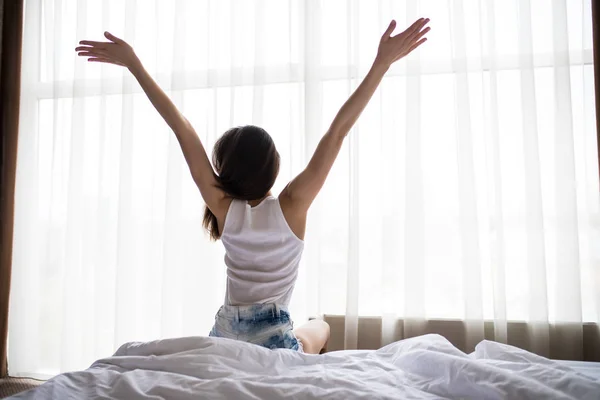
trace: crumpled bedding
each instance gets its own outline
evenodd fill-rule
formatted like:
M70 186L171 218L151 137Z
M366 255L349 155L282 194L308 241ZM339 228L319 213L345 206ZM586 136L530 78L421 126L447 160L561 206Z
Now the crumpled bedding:
M285 349L271 350L243 342L220 338L191 337L123 344L113 356L98 360L88 369L59 375L37 388L13 397L17 399L212 399L496 399L600 399L600 381L577 372L556 362L514 347L488 341L480 342L473 354L465 354L440 335L426 335L396 342L375 351L341 351L318 355L308 355Z

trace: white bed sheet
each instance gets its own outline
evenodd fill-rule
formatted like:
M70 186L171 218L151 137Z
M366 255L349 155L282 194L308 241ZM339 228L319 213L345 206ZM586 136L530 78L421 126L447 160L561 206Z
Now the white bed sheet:
M600 362L591 362L575 361L571 361L559 360L558 363L564 366L568 367L577 372L599 381L600 381ZM599 397L600 400L600 394Z
M586 362L582 361L562 360L551 360L559 364L565 366L578 373L586 376L595 380L600 381L600 362ZM347 350L336 352L342 354L353 355L364 354L373 352L373 350ZM475 358L475 353L473 353L469 356Z
M194 337L125 344L111 357L99 360L86 370L62 374L33 390L17 395L13 399L195 399L199 398L222 399L278 399L283 398L306 399L442 399L447 398L508 399L600 399L600 380L578 372L565 363L553 361L513 347L487 341L481 342L474 353L468 355L460 351L439 335L427 335L397 342L375 351L351 352L335 352L319 356L301 354L288 350L270 350L242 342L216 338Z

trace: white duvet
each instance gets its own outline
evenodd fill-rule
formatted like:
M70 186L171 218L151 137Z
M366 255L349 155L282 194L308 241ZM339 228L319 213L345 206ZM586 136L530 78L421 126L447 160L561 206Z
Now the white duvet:
M254 345L226 339L194 337L125 344L111 357L96 361L88 370L61 374L36 389L13 397L24 399L230 399L466 399L600 399L600 382L552 361L513 347L487 341L481 342L474 353L468 355L460 351L439 335L428 335L396 342L376 351L336 352L323 355L305 355L289 350L270 350Z

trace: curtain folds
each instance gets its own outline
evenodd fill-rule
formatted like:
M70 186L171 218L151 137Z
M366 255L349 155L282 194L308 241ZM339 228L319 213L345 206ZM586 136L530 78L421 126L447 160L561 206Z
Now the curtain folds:
M600 46L600 11L597 3L593 1L591 5L592 13L593 46L594 79L595 85L595 99L600 99L600 49L597 47ZM600 170L600 101L596 100L595 102L597 138L597 142L599 158L598 157L599 165L599 172Z

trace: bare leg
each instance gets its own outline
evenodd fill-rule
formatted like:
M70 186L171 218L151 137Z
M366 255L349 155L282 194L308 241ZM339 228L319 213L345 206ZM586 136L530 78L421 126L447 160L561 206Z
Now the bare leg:
M302 342L304 352L308 354L319 354L329 340L330 334L330 328L328 323L322 320L312 320L294 330L294 333L298 339Z

